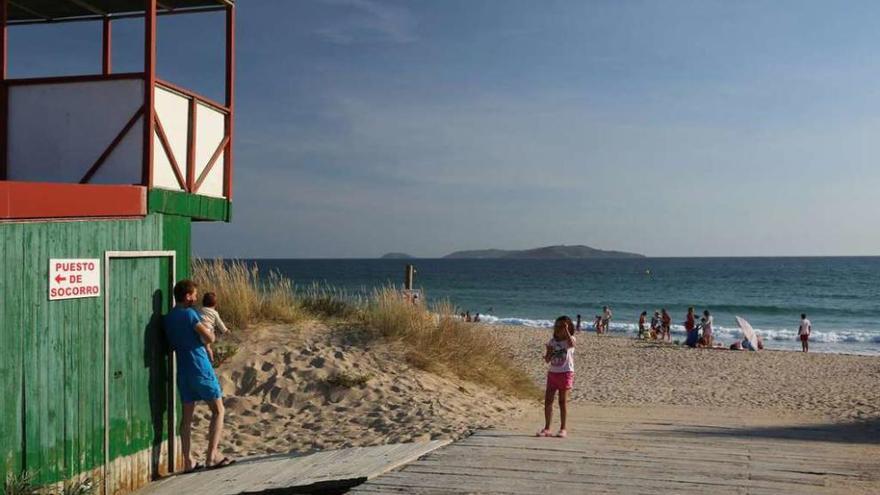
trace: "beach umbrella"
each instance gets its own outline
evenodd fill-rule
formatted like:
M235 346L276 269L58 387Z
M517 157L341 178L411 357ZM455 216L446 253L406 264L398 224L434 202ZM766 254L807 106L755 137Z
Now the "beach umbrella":
M754 330L750 324L744 319L736 315L736 320L739 327L740 328L745 339L749 341L753 350L757 351L758 349L757 336Z

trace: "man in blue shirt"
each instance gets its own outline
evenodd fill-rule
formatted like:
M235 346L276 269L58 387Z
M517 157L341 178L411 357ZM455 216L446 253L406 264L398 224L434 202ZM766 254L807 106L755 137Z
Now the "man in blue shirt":
M206 465L210 468L217 468L227 466L235 462L227 457L221 457L219 450L219 442L222 435L225 410L222 401L222 392L211 362L208 357L205 344L213 343L215 339L213 332L201 323L198 313L192 307L198 298L198 287L192 280L181 280L173 288L176 305L164 318L165 331L169 342L177 357L177 385L183 405L183 411L180 430L185 472L191 472L204 466L194 464L191 453L191 435L192 423L196 402L203 401L209 405L212 415L210 424L208 449L206 453Z

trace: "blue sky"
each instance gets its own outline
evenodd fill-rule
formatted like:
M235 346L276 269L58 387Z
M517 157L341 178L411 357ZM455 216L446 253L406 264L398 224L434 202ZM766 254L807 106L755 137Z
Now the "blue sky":
M435 257L458 249L576 244L662 256L771 255L880 255L880 231L875 228L880 187L880 30L880 6L874 2L746 1L540 1L240 0L238 10L238 92L234 218L231 224L202 224L195 227L194 250L204 256L295 257L374 257L390 250ZM207 14L160 21L160 75L218 97L222 90L222 18ZM98 69L98 26L71 25L12 30L12 76ZM125 21L117 28L116 69L139 67L139 22Z

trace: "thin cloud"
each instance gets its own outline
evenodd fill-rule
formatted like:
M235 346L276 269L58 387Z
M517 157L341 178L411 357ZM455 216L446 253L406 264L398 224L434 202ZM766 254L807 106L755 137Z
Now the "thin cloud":
M329 42L346 45L362 42L385 42L405 44L416 41L417 37L415 32L417 25L416 17L407 9L371 0L323 0L322 3L345 10L346 14L329 24L317 29L315 33Z

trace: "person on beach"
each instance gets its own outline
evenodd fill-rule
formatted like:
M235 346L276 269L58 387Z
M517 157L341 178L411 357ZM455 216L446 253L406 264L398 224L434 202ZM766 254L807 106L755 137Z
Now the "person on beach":
M712 347L713 343L713 318L708 310L704 310L703 317L705 321L701 320L702 322L702 335L701 342L703 346L708 347Z
M607 332L610 327L610 322L613 317L613 314L611 310L608 306L604 306L603 308L602 321L603 333Z
M596 315L593 325L595 330L597 334L603 334L602 319L601 315Z
M566 438L567 402L568 392L572 389L574 378L574 352L576 341L573 335L574 325L571 319L567 316L560 316L555 320L552 338L547 343L545 347L544 361L549 364L546 386L544 406L545 414L545 424L543 429L537 433L537 437L547 437L552 436L550 429L552 419L554 397L558 391L560 415L560 429L555 436L561 438Z
M661 340L671 340L671 317L666 308L661 309L662 334Z
M808 352L809 348L809 337L812 331L811 324L810 320L808 320L806 314L801 314L801 319L799 327L798 335L802 346L802 352Z
M647 324L647 311L643 311L640 315L638 322L638 338L643 339L648 331Z
M697 325L694 307L688 307L687 314L684 323L684 327L686 331L686 337L685 344L690 347L695 347L697 343Z
M209 468L220 468L235 463L230 458L221 456L219 449L219 444L222 434L225 411L222 399L223 395L216 375L206 352L205 343L213 343L215 338L213 333L201 320L199 315L192 306L196 303L198 296L198 287L192 280L181 280L173 288L176 305L164 318L164 329L171 347L176 352L177 374L177 384L182 404L182 414L180 428L182 452L185 472L191 472L206 466L194 463L191 451L192 424L196 403L202 401L207 402L212 414L209 431L209 440L204 464Z
M580 332L582 328L582 318L580 314L576 314L576 324L575 328L576 334Z
M481 321L480 319L480 315L479 313L475 313L473 320L474 323L477 323Z
M656 340L661 333L662 335L662 321L661 316L659 312L655 310L650 325L651 330L650 332L650 336L652 340Z
M468 322L472 322L472 319L469 311L467 311L465 315L465 321Z
M202 307L199 311L201 321L211 332L216 337L217 331L226 335L229 331L216 309L217 301L216 294L212 292L206 292L202 299ZM211 343L203 341L209 358L212 363L215 361L213 351L211 347Z

